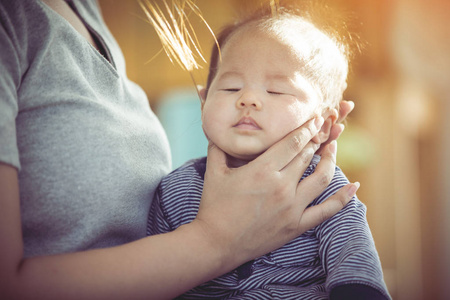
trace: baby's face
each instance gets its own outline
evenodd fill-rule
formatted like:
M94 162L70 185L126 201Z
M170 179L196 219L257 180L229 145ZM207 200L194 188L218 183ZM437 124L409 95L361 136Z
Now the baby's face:
M255 158L289 133L313 117L318 111L321 101L317 92L301 73L302 65L297 56L288 45L283 44L275 38L253 29L239 31L232 36L222 49L222 57L217 74L211 84L206 100L203 104L202 111L203 129L208 138L221 149L229 155L229 165L238 166Z

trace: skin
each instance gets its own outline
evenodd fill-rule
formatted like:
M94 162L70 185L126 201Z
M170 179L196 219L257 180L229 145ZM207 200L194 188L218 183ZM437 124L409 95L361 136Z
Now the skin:
M298 184L298 175L302 174L318 145L309 141L318 133L323 123L322 117L307 122L287 135L257 158L243 167L231 169L226 165L226 154L212 143L208 150L208 162L200 209L196 219L192 223L182 226L170 233L144 238L128 244L110 248L58 255L29 258L23 258L23 243L21 231L20 202L18 171L13 167L0 162L0 255L0 294L2 299L170 299L204 282L230 271L246 261L280 247L288 241L332 216L342 208L356 192L357 185L349 184L321 205L306 209L307 205L327 186L334 172L336 144L332 143L323 150L322 159L315 173ZM58 0L49 0L47 4L64 17L77 17ZM75 23L75 28L84 36Z
M222 58L216 75L211 84L207 98L203 90L202 111L202 117L203 129L207 137L218 147L228 154L228 167L239 167L256 158L290 132L299 127L315 116L320 115L324 118L324 122L318 134L312 139L319 144L328 140L331 128L335 123L338 112L334 109L323 109L321 94L302 74L303 62L297 58L302 56L302 50L301 45L293 45L258 29L253 26L247 27L234 34L222 49Z

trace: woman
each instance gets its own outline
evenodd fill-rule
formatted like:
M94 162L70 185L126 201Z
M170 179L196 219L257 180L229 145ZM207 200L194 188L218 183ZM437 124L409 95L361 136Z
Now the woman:
M148 207L159 179L169 171L169 150L163 130L150 109L144 92L126 78L123 58L117 45L102 21L98 8L92 1L68 1L56 0L12 1L0 0L0 62L3 69L0 76L0 244L0 294L7 299L96 298L171 298L203 282L225 273L245 262L278 247L337 212L354 194L355 190L342 190L316 209L304 211L308 203L327 186L334 169L334 152L327 148L323 151L322 165L309 181L299 185L292 175L303 171L317 146L309 142L324 120L313 120L291 133L252 163L242 168L230 170L225 165L223 152L212 144L208 152L208 166L199 214L195 220L171 233L144 238ZM251 205L230 214L223 214L224 208L234 205L244 200ZM353 106L344 102L341 115L346 116ZM337 138L343 127L335 126L332 138Z

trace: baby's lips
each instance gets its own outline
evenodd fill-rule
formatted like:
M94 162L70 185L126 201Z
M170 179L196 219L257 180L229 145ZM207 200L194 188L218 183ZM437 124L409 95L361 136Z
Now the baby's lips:
M257 129L261 129L261 127L259 125L253 118L249 117L245 116L247 117L242 117L237 124L234 125L234 127L248 127L248 129L252 129L250 128Z

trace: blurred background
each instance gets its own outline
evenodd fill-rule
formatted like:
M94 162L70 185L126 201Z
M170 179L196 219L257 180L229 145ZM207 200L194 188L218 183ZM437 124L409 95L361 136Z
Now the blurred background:
M445 119L450 113L450 0L329 0L330 4L350 14L349 29L366 42L362 53L355 57L345 98L356 102L356 108L348 119L345 132L339 140L338 163L351 180L362 182L357 196L368 206L368 218L384 270L385 280L394 299L450 299L450 123ZM186 159L206 154L206 141L202 136L199 109L199 102L189 74L170 62L164 53L156 33L147 22L137 0L99 0L105 20L125 54L128 76L146 91L151 105L160 118L169 136L175 168ZM269 0L197 0L196 2L213 31L217 32L224 24L233 20L241 11L269 2ZM214 40L208 30L195 16L192 21L207 60ZM203 63L204 69L193 74L197 84L206 84L207 63ZM161 5L161 1L152 1Z

